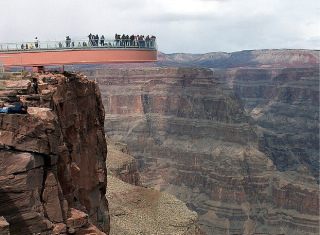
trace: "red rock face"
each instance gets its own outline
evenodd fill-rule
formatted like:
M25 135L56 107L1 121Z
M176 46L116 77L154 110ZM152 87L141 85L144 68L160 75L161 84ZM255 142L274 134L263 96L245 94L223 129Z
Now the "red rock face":
M318 125L319 115L319 68L315 67L312 68L290 68L274 70L270 69L240 69L219 71L215 71L215 75L222 81L226 83L236 91L243 101L247 112L254 118L256 122L263 129L261 150L267 153L281 171L289 170L293 170L304 164L318 180L319 174L319 129Z
M108 136L115 140L127 143L132 155L138 160L142 183L173 194L199 213L201 228L210 234L247 233L252 230L257 233L265 232L275 234L284 232L289 234L302 233L318 234L318 213L314 208L318 206L318 188L313 176L303 173L308 171L302 168L298 171L279 172L270 157L259 151L261 144L252 119L245 114L240 100L237 95L212 76L211 70L192 68L143 68L138 69L109 69L95 71L101 91L106 112L105 129ZM298 196L293 192L300 192ZM303 203L298 203L303 198Z
M108 156L107 154L108 162L107 166L108 172L108 174L112 174L115 177L126 183L138 186L141 186L140 177L138 172L138 168L137 163L133 157L131 156L127 147L125 144L119 142L115 142L110 139L109 138L107 142L108 144Z
M9 223L11 232L25 234L46 232L72 232L87 228L93 224L106 233L109 231L109 217L107 203L105 198L106 180L106 143L103 130L104 112L98 88L95 83L77 75L42 74L44 75L35 75L33 89L29 89L29 93L24 94L20 97L35 108L29 108L29 114L1 114L0 157L0 184L1 188L0 195L1 200L0 215L4 216ZM79 225L73 225L79 216L83 222ZM81 211L87 213L89 216L81 216Z

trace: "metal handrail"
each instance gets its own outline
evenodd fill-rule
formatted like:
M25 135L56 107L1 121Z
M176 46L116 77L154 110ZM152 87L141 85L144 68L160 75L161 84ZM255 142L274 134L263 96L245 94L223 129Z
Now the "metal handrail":
M77 50L100 48L129 48L157 50L157 45L156 40L136 40L124 39L115 40L105 39L103 44L101 44L101 39L98 40L98 45L92 43L87 39L77 39L75 40L71 40L68 42L67 40L59 41L38 41L38 46L36 47L36 41L31 42L31 41L26 42L12 43L0 43L0 52L17 51L30 51L53 50L66 50L70 49Z

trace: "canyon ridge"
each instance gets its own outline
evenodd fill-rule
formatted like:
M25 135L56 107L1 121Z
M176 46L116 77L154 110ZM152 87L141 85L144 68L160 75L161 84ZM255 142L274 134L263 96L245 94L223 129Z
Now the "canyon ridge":
M152 67L138 68L142 65L126 66L135 68L115 68L123 65L110 66L85 71L88 76L97 80L100 88L106 112L105 131L110 138L127 144L132 154L138 162L142 183L158 190L170 193L176 196L198 213L201 228L208 234L315 234L319 233L318 146L319 90L317 85L319 81L319 52L304 50L263 50L219 55L219 60L230 61L225 65L207 68L196 68L206 55L207 60L217 61L217 54L195 55L160 55L159 64L167 66L171 64L180 67Z

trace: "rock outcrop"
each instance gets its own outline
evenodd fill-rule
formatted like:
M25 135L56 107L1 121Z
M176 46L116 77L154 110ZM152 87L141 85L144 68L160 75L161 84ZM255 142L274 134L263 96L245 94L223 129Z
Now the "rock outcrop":
M29 105L28 114L0 114L0 216L4 216L10 226L10 233L15 234L48 233L75 233L84 234L90 231L94 231L99 234L109 233L109 215L106 197L106 157L107 151L104 130L104 111L99 90L96 83L76 74L63 74L46 73L29 76L31 80L27 89L7 91L1 91L1 98L5 104L14 104L20 100Z
M10 233L9 227L9 223L6 221L4 217L0 217L0 234L7 235L11 234Z
M254 124L254 120L245 114L240 98L231 90L212 77L212 70L193 68L140 68L138 69L115 69L97 70L95 76L98 81L106 111L105 130L110 139L127 143L131 152L138 161L142 182L162 191L174 194L191 208L198 212L201 226L208 234L252 234L256 233L275 234L317 234L319 230L319 191L315 178L304 168L300 168L298 172L291 170L280 172L270 157L261 151L260 133Z
M259 126L261 138L261 150L267 154L273 161L279 170L283 171L290 170L298 170L299 167L306 167L318 180L319 174L319 71L319 67L305 68L268 69L243 69L221 70L215 70L214 73L221 81L226 83L236 91L243 101L247 112L255 121Z
M136 162L132 156L130 156L126 145L108 139L108 162L107 166L108 170L108 181L107 196L110 208L111 226L110 234L120 235L121 234L129 235L142 234L179 234L198 235L200 232L197 213L189 210L185 204L172 195L160 192L150 188L144 188L140 186L139 175L137 171Z
M127 183L134 185L141 186L140 177L139 173L138 172L138 167L137 163L133 157L131 156L129 151L127 147L128 146L123 143L119 142L115 142L110 139L107 139L108 147L108 165L107 163L108 174L113 176Z

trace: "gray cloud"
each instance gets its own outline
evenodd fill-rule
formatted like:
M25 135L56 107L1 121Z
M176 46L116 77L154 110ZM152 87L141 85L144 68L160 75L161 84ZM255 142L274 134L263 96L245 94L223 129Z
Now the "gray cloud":
M22 0L12 0L8 1L2 1L0 11L0 42L31 40L36 36L43 40L52 39L63 39L67 34L74 38L85 38L90 33L97 33L112 38L115 33L138 34L152 34L157 36L159 49L165 53L182 52L200 53L216 51L235 51L247 49L280 48L295 48L320 49L319 41L320 35L319 9L320 3L316 0L301 1L297 0L167 0L137 0L133 1L125 0L96 0L91 2L80 0L34 0L30 1Z

